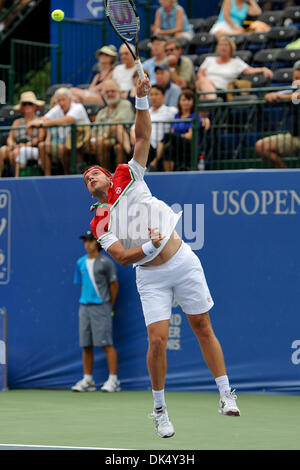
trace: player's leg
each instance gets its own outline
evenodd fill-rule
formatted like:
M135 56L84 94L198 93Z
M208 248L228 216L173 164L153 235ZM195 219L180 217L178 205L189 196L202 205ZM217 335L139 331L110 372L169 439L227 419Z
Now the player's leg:
M231 391L226 371L223 353L221 346L213 331L208 312L214 306L199 257L195 255L187 244L183 244L180 255L182 259L181 263L178 262L178 271L177 276L178 280L174 286L175 299L179 303L186 314L190 324L198 340L205 360L215 380L220 393L219 410L222 414L236 415L240 414L235 402L235 395Z
M159 391L164 389L166 372L167 368L166 349L167 345L169 328L169 320L165 320L163 321L159 321L151 324L147 327L149 343L147 355L147 364L153 391ZM155 402L153 406L160 405L156 407L159 407L166 404L163 397L161 402Z
M174 428L169 419L165 401L164 389L167 366L166 351L171 313L173 294L172 290L168 285L168 277L163 266L158 266L154 268L136 268L136 279L138 291L140 296L147 328L149 345L147 355L147 364L152 386L152 391L154 402L153 412L150 416L154 421L158 436L163 438L172 437L175 433Z
M226 370L225 365L224 358L221 346L214 332L210 321L209 312L197 315L191 315L187 314L188 321L199 342L202 352L204 358L215 379L218 377L226 375Z
M219 390L220 395L219 406L219 412L222 414L234 416L240 416L240 412L236 404L236 396L231 390L226 370L223 352L220 344L214 333L210 320L208 312L200 315L186 315L193 331L198 339L203 356L215 380Z
M147 364L152 386L152 390L154 401L154 409L150 417L154 419L157 433L160 437L165 438L172 437L175 433L174 428L169 419L164 396L165 379L167 367L166 349L167 345L169 326L169 320L164 320L150 324L147 328L148 332L149 345L147 355Z

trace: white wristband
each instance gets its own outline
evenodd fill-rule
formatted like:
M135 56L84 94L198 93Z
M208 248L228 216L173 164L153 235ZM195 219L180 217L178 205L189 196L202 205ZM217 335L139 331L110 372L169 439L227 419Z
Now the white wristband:
M142 249L145 255L147 256L153 254L157 249L153 244L151 240L142 245Z
M149 105L148 98L147 96L141 97L142 98L136 96L135 99L135 108L139 110L147 110L149 109Z

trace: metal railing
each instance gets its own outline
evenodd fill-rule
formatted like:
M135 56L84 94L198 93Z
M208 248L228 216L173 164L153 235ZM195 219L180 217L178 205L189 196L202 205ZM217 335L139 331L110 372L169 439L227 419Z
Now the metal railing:
M210 121L210 129L205 129L199 122L198 118L181 120L181 124L188 123L192 126L192 139L187 139L173 132L170 127L179 120L153 122L148 167L148 171L182 171L197 170L200 155L205 161L205 170L267 168L285 166L293 168L300 168L300 140L299 135L300 107L288 101L272 104L257 96L263 94L263 89L252 89L246 91L255 93L254 97L246 101L245 97L238 101L198 100L197 113ZM7 148L7 137L12 127L0 127L0 162L6 160L5 167L11 166L10 177L14 172L16 159L20 152L19 160L26 164L19 165L20 174L75 174L82 173L88 165L98 163L114 172L117 164L127 162L133 153L134 141L133 121L115 123L96 123L48 128L41 135L37 129L34 135L27 137L24 125L14 131L17 149ZM36 150L32 151L30 141L34 138ZM5 170L3 176L9 176ZM264 89L273 91L273 88ZM25 149L19 150L26 145Z
M283 167L300 168L300 126L300 107L292 103L290 99L276 103L267 102L264 98L264 94L278 91L289 90L291 94L296 91L293 87L277 87L230 90L231 94L239 96L231 101L220 100L228 91L218 92L218 99L209 100L199 99L197 109L200 114L209 116L211 124L209 132L205 133L199 145L199 152L205 156L206 169L212 170ZM245 92L248 96L241 96ZM269 136L274 136L270 141Z

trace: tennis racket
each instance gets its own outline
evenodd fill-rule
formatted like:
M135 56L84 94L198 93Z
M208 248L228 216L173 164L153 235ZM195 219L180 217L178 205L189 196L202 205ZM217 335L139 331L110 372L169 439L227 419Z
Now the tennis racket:
M132 0L105 0L105 12L108 20L114 30L126 45L134 59L140 80L145 79L144 71L139 56L138 45L138 41L140 29L140 19L136 8ZM129 43L135 42L136 55L132 50Z

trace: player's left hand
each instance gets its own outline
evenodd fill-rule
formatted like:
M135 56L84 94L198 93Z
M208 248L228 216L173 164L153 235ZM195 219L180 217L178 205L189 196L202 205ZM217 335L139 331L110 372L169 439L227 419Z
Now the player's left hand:
M149 92L151 88L151 84L149 78L148 79L145 75L145 79L141 81L139 78L137 81L136 91L137 97L141 98L148 95Z
M165 237L161 235L158 229L159 228L148 228L148 229L150 233L150 238L155 248L159 248L161 244L162 241Z

